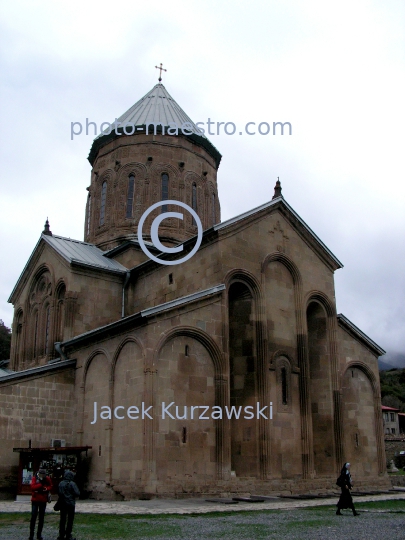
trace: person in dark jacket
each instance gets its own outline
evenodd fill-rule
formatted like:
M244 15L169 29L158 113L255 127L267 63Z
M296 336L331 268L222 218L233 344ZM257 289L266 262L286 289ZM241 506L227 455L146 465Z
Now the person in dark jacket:
M75 499L81 494L76 484L73 480L75 476L73 472L67 470L64 474L64 478L60 483L58 488L60 508L60 514L59 535L58 540L73 540L72 533L75 510ZM66 520L67 520L66 530L65 528Z
M48 495L51 491L52 487L52 482L49 476L46 475L46 470L41 468L33 477L31 481L31 486L32 494L31 501L32 505L30 525L30 533L29 540L34 540L34 534L37 517L39 516L38 520L37 539L42 540L42 533L44 522L44 518L46 507L48 500Z
M350 473L350 463L345 463L342 469L338 480L338 484L341 488L341 494L339 500L337 504L337 508L336 515L341 515L341 509L351 508L354 516L360 515L355 510L352 498L350 491L352 488L352 481Z

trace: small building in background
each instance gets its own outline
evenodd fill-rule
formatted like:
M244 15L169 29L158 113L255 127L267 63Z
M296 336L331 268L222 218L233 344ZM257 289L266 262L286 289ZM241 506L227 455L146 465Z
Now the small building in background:
M399 409L386 406L382 405L382 412L384 433L385 436L390 435L396 436L400 433L398 413L399 413ZM403 421L405 424L405 417ZM405 415L402 413L404 417Z

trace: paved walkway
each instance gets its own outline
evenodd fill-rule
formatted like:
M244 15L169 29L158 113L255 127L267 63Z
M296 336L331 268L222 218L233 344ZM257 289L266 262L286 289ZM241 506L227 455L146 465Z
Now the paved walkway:
M153 499L149 501L134 500L130 501L96 501L90 500L76 501L76 513L103 514L136 514L141 515L150 514L154 515L163 514L202 514L212 512L226 512L243 511L288 509L330 505L337 504L338 494L334 497L323 499L298 500L275 498L262 503L240 502L236 504L210 503L203 499L194 498L190 499ZM354 496L354 503L393 500L404 500L404 511L405 509L405 492L399 491L391 494L360 496ZM31 506L29 501L20 502L0 501L0 512L31 512ZM47 512L53 512L53 502L47 506Z

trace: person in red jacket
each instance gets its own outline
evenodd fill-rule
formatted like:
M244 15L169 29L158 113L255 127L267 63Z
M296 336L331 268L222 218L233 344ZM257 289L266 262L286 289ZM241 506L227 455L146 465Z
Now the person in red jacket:
M43 540L42 533L45 512L48 499L48 494L50 494L52 487L52 482L49 476L46 475L45 469L39 469L38 473L33 476L31 483L32 496L31 498L32 508L30 524L30 533L29 540L34 540L35 524L39 514L37 536L37 540Z

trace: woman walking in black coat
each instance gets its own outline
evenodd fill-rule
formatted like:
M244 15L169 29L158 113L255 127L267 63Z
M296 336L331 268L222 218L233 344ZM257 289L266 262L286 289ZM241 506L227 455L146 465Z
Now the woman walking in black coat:
M337 504L337 508L336 515L341 515L341 509L349 508L352 510L354 517L359 515L355 510L352 498L350 491L352 488L352 481L350 473L350 463L345 463L342 469L339 477L337 483L341 488L341 494L339 500Z

